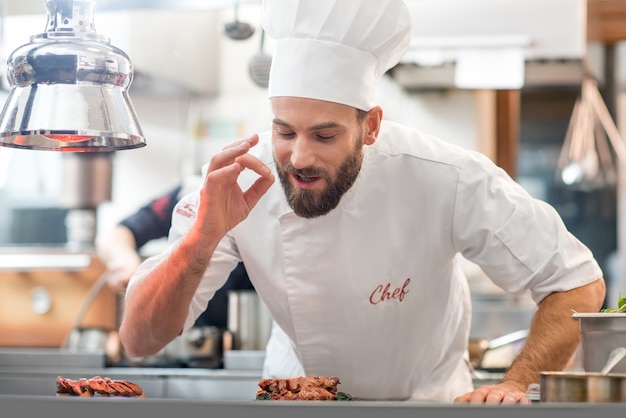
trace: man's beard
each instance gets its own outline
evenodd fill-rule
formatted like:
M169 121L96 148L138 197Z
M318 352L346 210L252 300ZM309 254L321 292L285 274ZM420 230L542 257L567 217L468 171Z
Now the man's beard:
M289 161L281 168L276 161L278 176L280 180L289 205L298 216L306 218L313 218L325 215L338 206L341 198L350 188L354 183L359 173L363 158L363 135L357 142L352 154L347 157L341 165L334 180L326 170L322 170L311 167L306 167L302 169L295 169ZM300 189L293 186L288 179L290 174L298 175L306 178L321 177L326 180L327 186L321 192L307 189Z

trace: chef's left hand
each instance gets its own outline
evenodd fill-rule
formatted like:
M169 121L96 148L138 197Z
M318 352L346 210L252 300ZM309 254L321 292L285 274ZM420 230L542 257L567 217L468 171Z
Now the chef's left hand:
M465 403L478 404L530 404L531 402L526 396L525 392L516 387L511 384L503 383L482 386L472 391L458 397L454 400L455 404Z

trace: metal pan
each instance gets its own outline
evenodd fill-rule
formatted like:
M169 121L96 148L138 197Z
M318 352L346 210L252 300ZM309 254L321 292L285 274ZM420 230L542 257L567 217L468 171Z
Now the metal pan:
M600 373L592 372L540 372L540 402L577 402L596 403L619 402L626 402L626 374L612 374L604 375Z

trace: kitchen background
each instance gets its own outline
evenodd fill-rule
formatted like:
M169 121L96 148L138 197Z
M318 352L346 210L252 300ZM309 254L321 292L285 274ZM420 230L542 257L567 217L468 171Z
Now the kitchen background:
M599 82L610 111L618 122L622 122L620 102L624 88L625 48L621 41L607 42L590 37L590 10L599 0L408 0L416 21L413 46L402 63L381 80L378 99L388 119L400 121L464 147L478 150L498 160L498 148L507 141L514 144L514 161L505 167L530 193L555 205L570 230L591 248L602 265L609 285L608 303L615 301L623 286L618 245L619 194L615 185L587 190L567 189L557 179L557 164L586 66ZM254 82L249 66L261 52L271 57L272 41L261 36L259 1L133 1L99 0L95 15L96 30L129 55L135 67L135 77L130 93L148 144L145 148L112 154L111 198L97 203L94 231L106 230L155 196L165 192L197 172L215 150L236 139L268 129L270 117L265 88ZM71 156L58 153L0 148L0 247L62 246L68 242L67 215L74 207L62 203ZM476 335L491 337L526 326L531 308L525 296L510 299L491 286L473 265L466 266L474 293ZM44 0L2 0L0 12L0 58L3 63L14 49L45 29ZM256 27L253 36L245 40L231 40L222 29L236 18ZM520 108L502 112L496 91L512 92ZM502 139L497 128L503 113L520 129ZM0 103L6 98L8 86L3 75ZM162 241L146 249L146 255L163 247Z

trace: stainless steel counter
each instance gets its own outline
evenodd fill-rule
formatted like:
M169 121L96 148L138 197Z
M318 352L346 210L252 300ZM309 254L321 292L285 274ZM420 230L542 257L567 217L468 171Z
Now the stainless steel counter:
M112 379L128 380L141 386L149 399L188 399L208 401L248 401L254 399L262 373L261 369L241 370L194 368L128 367L106 367L103 354L67 352L57 350L19 349L0 349L0 395L50 396L56 394L56 376L73 379L88 378L96 376L108 377ZM499 379L500 374L485 374L484 380L475 380L475 386L493 383Z
M46 417L72 417L109 418L115 416L185 417L216 417L301 418L325 416L332 417L413 417L488 418L493 417L522 418L548 415L552 418L599 418L626 415L626 404L542 404L506 406L477 406L403 402L351 402L329 401L323 402L291 401L279 402L254 400L261 371L244 371L186 368L147 368L101 367L98 358L84 357L80 366L73 366L65 356L42 357L43 352L10 353L5 351L0 354L0 403L1 418ZM72 379L99 376L128 380L141 385L147 398L56 397L56 379L59 375Z
M52 349L0 349L0 395L56 395L56 376L73 379L88 378L99 376L130 381L141 386L149 398L197 399L210 400L253 400L258 388L257 384L261 376L261 370L232 370L199 368L123 367L105 367L104 353L80 352Z
M449 405L437 404L397 402L286 401L281 402L265 401L212 401L169 399L94 398L37 396L10 396L0 395L0 409L3 418L39 417L81 417L100 418L146 416L153 418L168 417L218 417L293 418L326 417L393 418L415 417L426 418L434 417L459 418L529 418L549 416L551 418L613 418L626 414L626 406L622 404L543 404L504 406Z
M235 371L204 369L180 368L67 368L42 367L25 369L15 367L1 367L0 372L0 394L7 395L54 395L56 391L56 376L73 379L88 378L96 376L108 377L112 379L128 380L141 386L148 398L193 399L228 401L229 400L253 400L258 388L257 384L261 376L261 371Z

